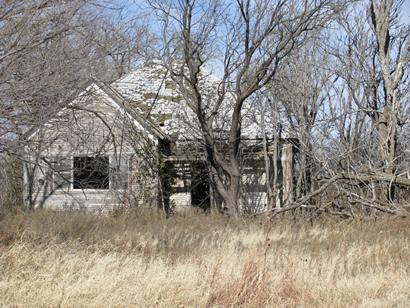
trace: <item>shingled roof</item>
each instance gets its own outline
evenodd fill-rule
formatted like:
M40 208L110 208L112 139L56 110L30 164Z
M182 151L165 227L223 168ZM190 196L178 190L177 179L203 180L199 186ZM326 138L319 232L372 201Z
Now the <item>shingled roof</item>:
M138 68L110 85L126 99L129 110L137 110L141 115L161 128L166 135L173 136L185 140L202 138L196 116L184 100L175 83L166 68L162 65L161 61L150 61L145 63ZM255 139L262 136L261 128L255 120L255 116L258 112L254 106L245 105L243 112L243 116L242 133L244 138ZM200 86L203 90L205 107L212 105L217 96L217 91L220 81L216 76L205 71L201 73ZM218 128L222 130L224 125L229 122L230 112L232 109L228 100L220 110ZM266 127L267 132L271 131L269 125L270 112L266 117ZM224 124L224 119L229 121Z
M103 91L117 105L151 134L161 139L186 141L201 139L202 134L195 114L184 100L175 83L167 70L160 61L150 61L109 85L94 78L94 86ZM242 138L247 139L260 139L262 135L261 125L257 123L256 119L259 115L256 107L246 103L243 110L242 129ZM217 90L221 79L205 71L201 75L200 84L204 97L205 109L213 104L217 97ZM231 109L231 102L226 98L215 123L215 131L228 131L230 127L225 127L230 120ZM265 129L267 133L273 131L270 120L270 112L265 117ZM33 130L28 136L34 135L37 129Z

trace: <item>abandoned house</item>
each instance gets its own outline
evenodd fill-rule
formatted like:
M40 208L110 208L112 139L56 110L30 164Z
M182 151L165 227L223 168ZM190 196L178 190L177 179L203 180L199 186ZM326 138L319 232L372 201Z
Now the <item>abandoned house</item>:
M193 206L209 209L217 200L209 180L204 150L201 144L201 134L194 115L183 100L176 85L159 62L151 61L117 81L109 85L97 80L68 105L55 112L54 116L40 125L38 129L30 134L24 170L24 199L27 206L60 209L69 208L112 209L118 206L166 206L180 208ZM266 157L271 155L272 137L262 138L264 130L255 118L255 108L249 108L244 112L243 141L248 150L243 156L246 161L243 173L243 189L242 208L262 209L267 206L266 183ZM277 164L269 163L280 167L277 199L292 198L292 174L295 139L282 137L275 145L280 148ZM219 79L210 74L203 74L203 84L210 102L216 90ZM219 130L223 139L223 116L221 114Z

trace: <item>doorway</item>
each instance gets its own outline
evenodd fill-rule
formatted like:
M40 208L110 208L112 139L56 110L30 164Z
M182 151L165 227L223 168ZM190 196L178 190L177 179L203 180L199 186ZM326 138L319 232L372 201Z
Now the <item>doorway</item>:
M191 173L192 177L191 182L191 204L193 207L197 207L202 209L206 211L210 209L210 187L208 171L207 167L205 162L201 161L196 161L191 163Z

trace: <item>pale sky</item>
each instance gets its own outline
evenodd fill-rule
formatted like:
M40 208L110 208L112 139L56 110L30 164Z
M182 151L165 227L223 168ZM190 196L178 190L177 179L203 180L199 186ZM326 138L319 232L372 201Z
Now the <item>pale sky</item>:
M403 22L409 25L410 25L410 0L405 0L403 4L402 11L402 18Z

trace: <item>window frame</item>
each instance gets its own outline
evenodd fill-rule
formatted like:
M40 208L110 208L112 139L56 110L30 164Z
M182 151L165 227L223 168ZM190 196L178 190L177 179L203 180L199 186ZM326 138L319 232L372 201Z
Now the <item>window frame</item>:
M73 160L72 156L54 155L52 156L47 156L50 160L51 170L51 190L54 192L60 192L66 190L70 190L72 189L73 179ZM70 185L64 186L56 187L56 178L61 175L61 173L69 173L66 171L57 171L56 172L54 164L57 162L53 159L56 158L65 158L70 160L70 170L69 168L70 176L68 184Z
M126 179L127 187L125 188L115 188L117 189L112 188L113 181L112 179L112 175L114 174L110 174L109 181L109 189L122 192L127 191L129 190L130 182L131 170L130 170L132 154L124 154L122 159L125 160L126 164L126 175L127 175ZM109 162L110 170L112 170L111 166L112 166L113 155L109 155Z
M81 154L71 155L71 178L72 180L70 185L70 189L75 192L83 191L92 192L106 192L111 190L111 178L110 169L112 159L110 154L99 156L100 157L108 157L108 188L74 188L74 158L77 157L94 157L92 158L99 157L96 155Z
M123 160L124 158L126 162L127 180L127 187L119 189L112 189L113 182L112 177L112 168L111 168L113 160L113 154L106 154L99 157L108 157L109 170L108 189L83 188L74 188L74 157L97 157L86 154L78 154L74 155L71 155L71 177L70 190L76 192L81 192L85 191L90 192L105 192L113 190L123 192L129 190L131 173L130 168L132 154L125 154ZM61 189L56 190L61 192Z

